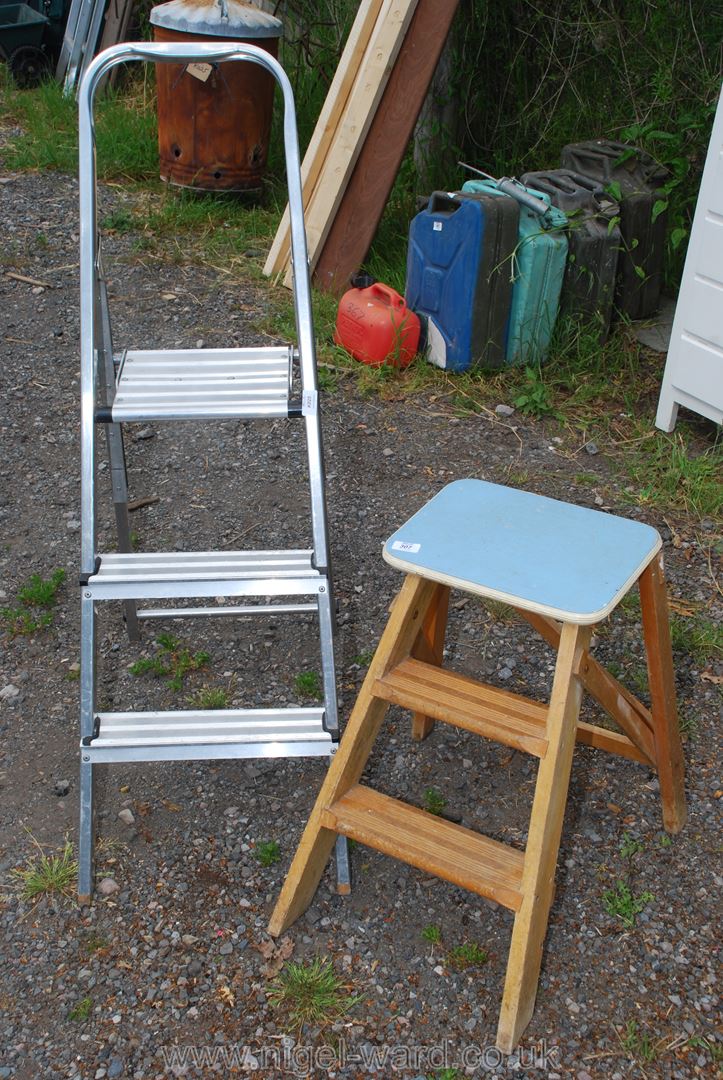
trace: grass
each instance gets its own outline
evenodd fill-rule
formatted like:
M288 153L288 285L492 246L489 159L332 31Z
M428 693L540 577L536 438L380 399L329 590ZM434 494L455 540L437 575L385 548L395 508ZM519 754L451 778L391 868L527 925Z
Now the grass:
M298 694L319 701L323 700L323 692L321 684L320 675L314 671L307 671L298 674L295 679L295 688Z
M74 857L72 844L67 839L59 855L46 855L38 841L31 836L32 841L37 851L31 858L26 866L14 869L10 871L17 884L22 898L27 901L35 901L45 896L70 898L74 895L77 881L78 865Z
M357 999L348 993L348 987L336 976L331 961L317 958L307 963L288 962L269 987L268 997L272 1007L281 1013L291 1028L300 1031L304 1025L326 1026L343 1018L356 1003Z
M447 799L435 788L429 788L425 790L423 800L423 807L427 812L436 816L440 816L443 812L447 805Z
M192 654L188 648L182 646L180 640L169 634L165 633L158 636L156 642L160 651L153 657L143 658L135 662L129 669L132 675L137 676L151 674L158 678L167 678L168 686L177 693L181 691L186 677L189 673L197 671L206 666L211 658L207 652L199 652Z
M625 859L630 859L640 852L644 850L644 845L633 837L628 832L624 832L622 838L622 843L620 849L620 855Z
M281 856L279 843L275 840L270 840L257 845L255 849L256 858L263 867L270 867L280 861Z
M88 1019L92 1011L92 999L89 997L83 997L68 1013L68 1019L78 1022L84 1021Z
M55 569L48 580L37 574L33 574L19 590L17 598L22 606L0 609L0 617L7 633L12 638L19 636L29 636L52 625L53 617L52 609L57 602L57 594L66 577L64 569Z
M603 894L603 904L607 913L612 916L619 918L626 928L631 929L635 926L637 915L643 911L654 898L652 893L645 891L638 896L634 896L628 884L619 881L614 889L608 890Z
M463 970L475 966L481 966L488 961L488 953L475 943L469 942L454 947L449 950L448 956L451 963L455 966Z
M441 944L442 936L441 928L435 924L429 924L421 930L421 936L423 939L431 944Z
M364 650L353 658L353 662L361 667L368 667L371 663L374 656L374 650Z
M719 438L703 452L696 452L688 435L682 429L670 435L650 430L647 425L639 425L625 453L625 468L638 489L628 494L635 502L663 510L670 509L681 511L692 517L720 519L723 508L723 486L720 481L723 470L723 444Z
M227 708L229 700L228 692L222 688L204 687L195 695L193 701L194 705L200 709L207 710L219 710Z
M639 1062L650 1063L657 1055L656 1046L647 1034L640 1031L638 1024L634 1019L627 1023L624 1035L618 1034L623 1049Z
M697 615L688 617L673 615L670 622L671 640L674 649L687 653L700 667L711 661L719 660L723 655L723 627L716 622Z

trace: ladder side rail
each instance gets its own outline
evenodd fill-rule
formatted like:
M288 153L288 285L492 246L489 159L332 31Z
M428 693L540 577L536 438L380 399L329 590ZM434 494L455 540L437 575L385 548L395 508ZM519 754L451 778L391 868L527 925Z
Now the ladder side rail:
M81 195L81 324L86 353L88 339L92 340L92 311L87 311L84 320L84 285L89 286L88 268L93 265L96 223L93 100L100 80L112 68L127 61L172 62L243 60L259 64L270 72L280 86L284 101L284 142L291 223L291 246L294 270L295 305L302 389L308 404L305 414L310 475L312 530L317 569L328 574L328 547L322 447L309 271L304 223L301 172L293 93L288 77L277 60L256 46L234 42L224 43L135 43L121 43L100 53L88 67L79 91ZM81 434L91 447L94 440L87 435L88 414L92 425L92 408L88 406L93 366L87 354L82 364L86 379L81 379L85 422ZM91 544L89 539L83 545L83 573L92 571ZM86 492L81 498L89 520L92 512L92 494ZM81 484L91 488L89 466L85 460Z

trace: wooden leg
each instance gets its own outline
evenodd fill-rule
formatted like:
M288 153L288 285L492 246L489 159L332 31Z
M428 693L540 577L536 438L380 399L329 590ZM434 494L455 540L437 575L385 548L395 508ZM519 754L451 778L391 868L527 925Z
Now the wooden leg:
M437 585L420 634L412 649L411 655L416 659L441 666L443 657L444 641L447 622L450 590L448 586ZM431 732L434 725L434 719L423 714L414 712L412 719L412 737L417 740L424 740Z
M683 828L687 816L684 786L684 762L678 724L667 598L661 556L657 556L649 565L639 579L644 640L646 649L656 761L659 779L664 827L669 833L677 833Z
M535 1000L545 934L554 891L554 878L576 736L576 727L582 695L582 684L577 673L591 634L591 627L563 624L547 721L548 750L540 762L527 841L521 891L523 895L521 907L515 916L497 1036L497 1048L509 1054L517 1044L532 1015Z
M373 696L373 685L391 668L408 655L417 637L436 589L435 583L410 574L405 580L391 614L343 735L303 834L269 923L268 931L273 937L281 934L307 908L313 897L336 839L336 833L320 824L325 809L349 790L360 778L388 707L388 702Z

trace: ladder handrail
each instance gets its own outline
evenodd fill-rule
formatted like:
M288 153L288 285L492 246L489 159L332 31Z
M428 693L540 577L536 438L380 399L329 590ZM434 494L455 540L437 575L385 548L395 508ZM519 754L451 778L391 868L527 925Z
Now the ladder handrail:
M304 224L301 173L293 91L289 79L280 63L266 51L254 45L231 41L223 44L194 42L185 43L131 42L113 46L100 53L87 68L80 85L78 97L79 121L80 279L81 291L81 503L83 523L81 549L81 575L93 574L95 567L95 496L94 492L96 359L95 352L96 332L93 298L98 255L94 98L101 80L111 68L128 61L217 63L236 60L255 63L269 71L281 88L284 102L284 146L291 225L291 241L296 324L310 466L310 475L322 478L316 484L312 482L311 499L312 528L318 569L324 571L328 551L326 512L323 490L323 468L314 336L306 238Z

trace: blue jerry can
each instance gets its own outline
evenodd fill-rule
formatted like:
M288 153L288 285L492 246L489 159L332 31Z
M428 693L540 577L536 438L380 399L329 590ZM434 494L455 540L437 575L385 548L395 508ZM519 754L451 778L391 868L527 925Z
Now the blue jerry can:
M486 195L435 192L424 209L412 220L410 227L405 294L408 306L425 320L427 335L427 358L438 366L451 371L463 371L475 366L490 368L502 366L505 362L511 295L510 263L517 241L519 209L512 199L504 202Z
M513 262L513 285L506 359L508 364L541 362L546 358L557 315L567 256L568 244L566 235L567 219L563 212L552 206L549 195L516 183L507 182L505 192L501 191L495 182L486 180L469 180L463 186L462 193L486 193L502 199L515 198L512 192L513 186L543 201L549 209L542 215L520 202L518 241Z

